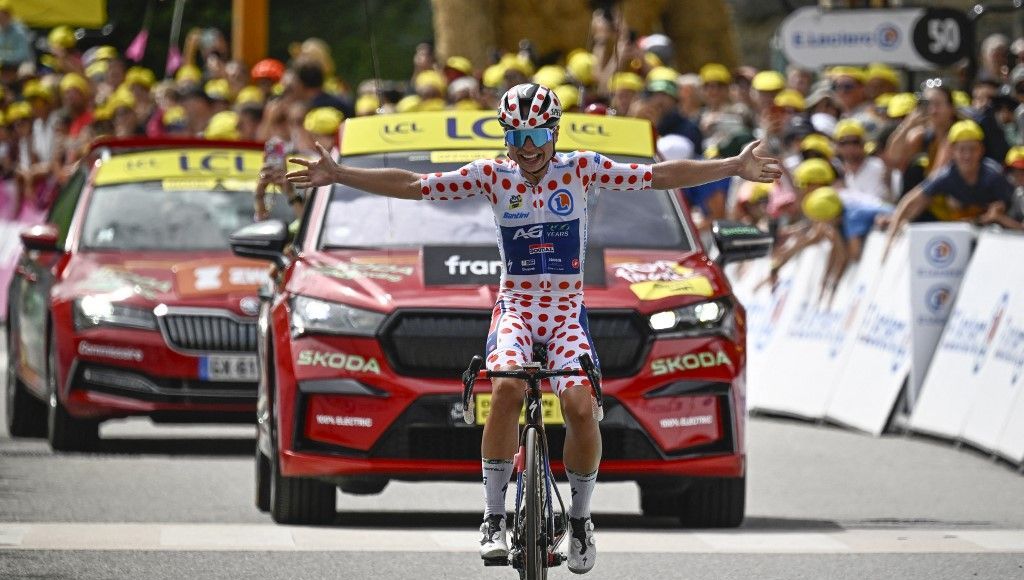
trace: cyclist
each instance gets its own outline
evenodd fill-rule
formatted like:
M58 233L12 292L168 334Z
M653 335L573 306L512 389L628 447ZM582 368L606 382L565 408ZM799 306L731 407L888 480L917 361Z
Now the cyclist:
M585 244L587 237L587 191L594 187L618 190L666 189L692 186L736 175L752 181L769 182L781 176L779 161L754 154L758 142L749 143L737 157L706 161L683 159L652 164L620 164L594 152L554 153L562 110L558 97L547 87L525 82L509 89L500 100L497 114L505 133L509 159L480 159L454 171L421 175L397 168L365 169L339 165L318 145L321 156L317 161L292 160L305 168L288 174L288 179L302 187L341 183L360 190L403 199L452 200L478 195L492 204L499 235L499 252L505 266L487 340L486 357L488 370L514 369L531 360L533 342L546 344L549 368L576 367L576 357L588 351L597 362L588 331L582 288ZM601 455L600 431L592 413L592 395L587 379L553 378L552 388L559 397L567 429L563 456L572 496L570 512L571 536L567 565L573 573L587 573L597 559L589 506ZM480 552L485 559L507 555L505 493L513 473L513 459L518 446L518 422L526 381L501 379L493 381L491 408L484 430L481 448L486 505Z

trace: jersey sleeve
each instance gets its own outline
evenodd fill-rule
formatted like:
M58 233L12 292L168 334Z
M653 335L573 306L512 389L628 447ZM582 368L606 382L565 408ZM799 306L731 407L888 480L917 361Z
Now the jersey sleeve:
M492 181L490 177L495 174L490 160L478 160L465 165L459 169L447 172L439 172L420 175L420 186L423 200L440 201L459 200L478 195L483 195L493 203L497 203L492 191Z
M650 189L653 175L651 164L625 163L618 163L600 154L592 152L581 152L578 161L582 175L590 177L586 184L613 190L635 190Z

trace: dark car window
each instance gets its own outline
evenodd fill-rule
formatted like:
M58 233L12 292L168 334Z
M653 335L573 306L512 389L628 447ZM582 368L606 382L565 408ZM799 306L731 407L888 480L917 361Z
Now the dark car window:
M243 191L178 189L165 190L161 181L100 186L93 192L86 215L81 244L83 249L104 250L141 250L168 251L219 250L228 249L228 237L234 231L253 222L254 209L252 191ZM277 198L271 209L271 217L289 222L294 219L294 213L282 196L272 196Z
M83 169L75 173L60 191L50 210L46 221L55 225L58 231L58 247L63 247L69 232L74 213L86 179L86 173Z
M326 214L320 246L325 247L379 247L432 245L492 245L497 243L492 206L483 197L477 196L457 201L429 202L396 199L369 194L346 186L334 186ZM690 243L669 192L661 191L627 192L593 189L588 200L589 235L588 247L690 250ZM424 153L357 156L345 159L346 164L359 167L402 167L418 174L458 169L462 164L438 164L429 162L429 154ZM642 160L619 157L618 161L633 162Z

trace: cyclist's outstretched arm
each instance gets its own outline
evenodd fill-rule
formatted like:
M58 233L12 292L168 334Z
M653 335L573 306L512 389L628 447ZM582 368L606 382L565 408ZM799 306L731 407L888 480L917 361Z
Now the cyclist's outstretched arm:
M690 187L736 175L746 180L769 183L782 176L781 164L778 159L756 155L753 151L761 142L755 141L748 144L737 157L718 160L696 160L684 159L660 162L652 166L652 189L674 189L684 187Z
M325 148L318 143L317 148L321 156L319 160L313 161L297 158L289 160L306 168L286 174L287 179L297 187L317 187L334 183L340 183L364 191L381 195L405 199L421 199L420 175L406 170L395 168L370 169L349 167L335 162Z

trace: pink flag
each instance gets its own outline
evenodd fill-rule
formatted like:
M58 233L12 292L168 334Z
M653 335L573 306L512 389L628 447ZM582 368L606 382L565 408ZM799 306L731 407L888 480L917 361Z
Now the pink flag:
M165 74L169 77L175 73L182 63L182 56L179 50L175 45L169 48Z
M125 56L135 62L140 62L143 58L148 40L148 29L142 29L133 40L125 51Z

